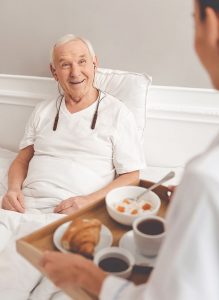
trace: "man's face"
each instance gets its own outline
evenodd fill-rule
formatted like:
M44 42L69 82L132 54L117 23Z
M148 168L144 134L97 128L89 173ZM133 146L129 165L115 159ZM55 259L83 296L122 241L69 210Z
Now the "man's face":
M86 44L80 40L74 40L61 45L56 47L54 51L54 68L52 71L55 78L60 84L64 92L65 96L67 100L71 99L75 102L80 102L84 96L88 98L93 88L94 73L94 64L97 63L93 59Z
M213 10L208 8L206 11L206 16L204 20L201 20L200 15L200 9L198 1L194 0L195 8L194 7L195 30L195 48L201 62L208 72L211 78L213 84L215 88L219 89L219 23L217 14Z

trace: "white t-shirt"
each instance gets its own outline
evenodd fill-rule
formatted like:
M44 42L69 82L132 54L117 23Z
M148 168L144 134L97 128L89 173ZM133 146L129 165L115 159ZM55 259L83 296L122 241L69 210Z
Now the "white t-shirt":
M102 300L132 300L136 299L141 300L217 300L219 297L219 286L218 282L219 274L219 169L219 135L212 145L206 152L192 160L188 165L181 183L171 204L166 218L167 224L167 235L159 254L155 268L147 284L137 286L125 280L111 276L106 279L102 288L100 298Z
M24 194L29 195L27 189L31 189L32 196L39 197L47 196L48 184L57 186L51 194L51 197L58 195L58 198L65 199L74 195L87 194L105 186L115 178L115 174L121 174L141 169L145 167L143 148L138 135L134 117L125 105L120 101L106 93L101 92L99 105L97 122L94 130L91 129L91 124L95 110L97 105L97 101L85 109L75 113L70 113L66 107L64 99L61 105L58 124L56 131L53 131L54 120L57 112L56 101L45 101L39 104L35 109L26 127L24 136L20 144L20 150L30 145L34 145L34 156L30 162L27 177L24 182L23 186ZM59 189L63 194L56 193ZM36 192L33 193L34 188Z

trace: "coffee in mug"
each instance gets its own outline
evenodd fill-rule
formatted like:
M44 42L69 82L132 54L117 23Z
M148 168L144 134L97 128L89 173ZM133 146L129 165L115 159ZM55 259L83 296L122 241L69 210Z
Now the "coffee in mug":
M136 244L138 251L142 254L148 256L156 256L158 253L160 247L165 235L165 221L163 218L156 216L144 216L137 218L133 223L133 228L134 240Z
M111 257L107 257L101 260L100 261L98 265L100 268L106 272L115 273L122 272L128 269L129 267L129 266L128 262L121 258L112 256Z
M97 251L97 252L94 257L94 263L104 270L106 272L114 274L115 276L119 276L123 278L128 278L131 274L135 261L133 255L126 249L118 247L107 247Z
M164 231L164 223L162 221L155 219L151 218L147 218L149 219L144 220L138 224L137 229L144 234L151 235L158 235L163 233Z

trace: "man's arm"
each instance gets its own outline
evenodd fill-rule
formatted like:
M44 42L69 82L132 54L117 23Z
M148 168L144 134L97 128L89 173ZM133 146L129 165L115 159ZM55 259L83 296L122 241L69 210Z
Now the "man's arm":
M109 184L103 188L95 192L85 196L75 197L70 198L63 201L55 208L54 212L58 213L69 214L86 205L91 203L100 201L105 198L108 192L115 188L127 185L137 185L139 182L139 171L135 171L131 172L120 175Z
M139 171L135 171L131 172L120 175L109 184L105 187L96 192L93 193L89 195L91 201L95 201L103 199L107 194L110 191L115 188L128 185L137 185L139 182Z
M8 176L8 189L6 194L4 195L2 203L2 208L9 210L17 211L20 212L24 212L24 203L22 191L22 186L23 182L25 179L27 174L29 163L34 154L34 150L33 145L30 145L20 151L15 159L12 163L9 169Z

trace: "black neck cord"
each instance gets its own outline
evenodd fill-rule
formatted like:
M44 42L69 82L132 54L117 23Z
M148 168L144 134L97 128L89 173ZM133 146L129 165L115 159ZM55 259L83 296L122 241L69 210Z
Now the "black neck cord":
M100 102L102 99L100 99L100 91L99 94L97 104L94 115L93 116L92 122L91 125L91 129L94 130L96 125L98 115L98 111Z
M100 100L100 93L101 93L99 90L99 95L98 97L97 104L94 115L93 116L91 125L91 129L94 130L96 125L98 114L99 105L101 101L105 96L105 94ZM55 117L53 127L53 131L56 131L58 125L60 109L64 95L59 96L61 97L60 104L59 102L59 107L57 109L57 113Z
M56 131L58 125L59 115L61 104L64 97L64 95L61 95L61 98L59 106L57 110L57 112L56 116L54 120L53 129L53 131Z

